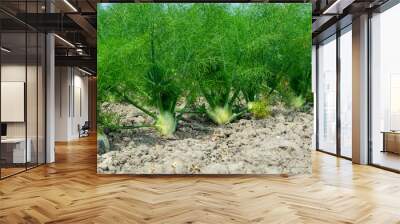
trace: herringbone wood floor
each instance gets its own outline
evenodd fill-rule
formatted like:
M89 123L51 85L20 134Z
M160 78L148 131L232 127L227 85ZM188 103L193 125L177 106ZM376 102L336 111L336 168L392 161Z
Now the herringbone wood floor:
M314 153L313 175L309 176L284 177L276 176L190 176L181 177L165 176L150 177L140 176L109 176L96 174L96 139L92 137L74 143L57 145L57 163L40 167L10 178L0 181L0 223L165 223L325 223L369 223L373 224L400 223L400 175L381 170L373 167L353 165L348 161L320 153Z

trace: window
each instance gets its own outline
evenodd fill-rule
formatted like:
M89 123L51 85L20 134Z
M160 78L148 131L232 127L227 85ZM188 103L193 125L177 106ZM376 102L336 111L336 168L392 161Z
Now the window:
M332 153L336 153L336 78L337 74L336 67L336 37L335 35L330 38L319 45L318 52L318 104L317 102L318 110L318 149L324 151Z
M400 20L400 5L397 5L379 14L375 14L371 20L372 47L371 52L372 65L371 78L371 96L370 100L371 108L370 114L371 124L371 135L372 145L371 160L373 164L397 170L400 170L400 76L400 62L399 58L400 46L400 33L398 29L398 23Z
M351 26L349 26L341 31L340 42L340 145L340 154L345 157L352 158L352 35Z
M19 22L7 14L0 12L0 17L5 21L12 21L16 23L0 23L0 72L1 92L0 103L2 137L0 147L0 178L4 178L37 166L41 164L45 163L45 60L46 56L45 49L45 35L37 30L26 26L23 22ZM36 13L40 11L44 1L36 1L32 2L21 2L17 5L21 8L21 12Z

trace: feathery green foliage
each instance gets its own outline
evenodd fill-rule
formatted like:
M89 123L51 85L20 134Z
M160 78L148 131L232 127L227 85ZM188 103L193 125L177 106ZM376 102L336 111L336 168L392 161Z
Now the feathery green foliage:
M171 135L176 130L176 126L183 113L192 110L206 115L217 124L227 124L248 110L257 118L268 116L270 106L268 101L271 95L279 95L290 102L289 97L297 99L294 104L287 104L298 107L312 102L311 81L311 4L164 4L116 4L100 5L98 20L98 100L100 108L102 102L126 102L136 107L155 119L152 126L164 135ZM99 124L105 126L111 126L107 120L100 117ZM305 100L300 106L300 99Z

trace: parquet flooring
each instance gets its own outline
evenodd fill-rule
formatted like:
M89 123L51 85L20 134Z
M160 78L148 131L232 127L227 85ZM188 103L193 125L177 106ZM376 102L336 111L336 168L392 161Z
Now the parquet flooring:
M13 167L9 168L11 167L3 168L5 167L1 168L1 173L2 177L6 177L20 172L25 171L25 167L21 168L15 168Z
M7 179L0 181L0 223L119 223L211 223L215 224L224 223L364 223L378 224L400 223L400 175L372 167L355 165L348 161L318 152L313 154L313 174L309 176L295 176L291 177L275 176L140 176L112 176L96 174L96 144L94 136L67 144L56 144L56 163L40 167Z

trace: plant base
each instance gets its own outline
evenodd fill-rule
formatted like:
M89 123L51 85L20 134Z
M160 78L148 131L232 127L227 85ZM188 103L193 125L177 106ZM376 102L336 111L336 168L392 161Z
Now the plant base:
M175 132L176 128L176 120L175 116L171 113L167 112L162 112L161 114L157 116L157 119L155 125L156 129L162 134L160 135L169 136L170 136Z
M221 125L225 124L230 123L234 116L232 109L226 106L224 107L216 107L212 109L209 109L207 112L209 116L216 124Z

